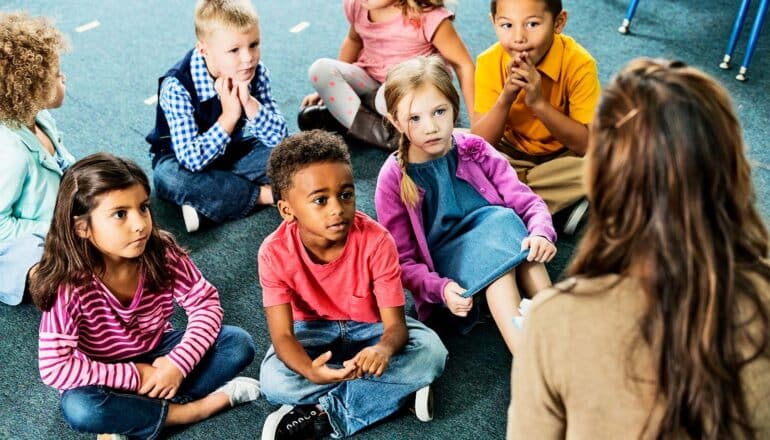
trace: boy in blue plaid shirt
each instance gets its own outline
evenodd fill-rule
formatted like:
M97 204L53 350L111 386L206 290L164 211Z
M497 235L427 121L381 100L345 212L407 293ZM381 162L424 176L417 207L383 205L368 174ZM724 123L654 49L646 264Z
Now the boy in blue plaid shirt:
M268 71L260 61L260 32L257 14L249 0L199 0L195 10L195 24L198 41L194 49L160 78L155 128L146 138L150 145L155 186L159 196L181 206L187 232L195 232L204 219L217 223L247 216L258 206L274 203L266 172L266 163L271 151L287 134L287 126L271 94Z

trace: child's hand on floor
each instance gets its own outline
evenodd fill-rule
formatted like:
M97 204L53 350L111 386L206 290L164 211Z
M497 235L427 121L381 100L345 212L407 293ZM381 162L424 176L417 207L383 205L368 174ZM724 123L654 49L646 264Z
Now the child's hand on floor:
M527 261L534 261L540 263L550 262L556 253L556 246L543 236L534 235L526 238L522 241L521 250L531 249L527 257Z
M251 120L255 118L260 109L260 104L256 98L251 95L248 82L241 82L237 84L238 94L239 100L243 108L243 110L247 118Z
M221 76L215 80L215 89L219 97L222 107L222 116L226 118L229 123L233 126L237 123L242 113L242 105L239 96L237 84L230 78Z
M312 105L323 105L323 101L319 94L316 92L309 94L303 98L300 108L303 108Z
M367 374L371 374L378 377L381 376L387 367L389 362L390 356L384 348L378 345L374 345L363 349L351 359L345 362L345 364L350 363L356 366L356 377L360 378Z
M513 58L518 61L517 65L512 69L511 82L522 88L525 92L525 102L528 107L532 107L540 103L544 98L542 94L541 83L541 76L528 54L526 52L518 55Z
M327 351L316 358L312 360L310 377L307 378L314 383L319 385L339 382L354 379L356 371L356 365L350 361L346 361L341 368L337 369L328 367L327 362L332 358L332 351Z
M460 285L453 281L450 281L444 288L443 295L450 312L457 316L466 317L473 306L473 298L465 298L461 296L467 289L462 288Z
M151 398L166 399L170 399L174 397L184 377L181 371L164 355L155 359L152 365L144 364L136 364L139 371L141 380L140 387L138 394L145 395Z

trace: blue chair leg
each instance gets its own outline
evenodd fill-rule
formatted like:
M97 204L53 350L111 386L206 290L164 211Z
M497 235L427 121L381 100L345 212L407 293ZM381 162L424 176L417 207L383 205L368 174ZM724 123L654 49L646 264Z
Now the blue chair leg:
M719 67L723 69L729 69L730 65L729 65L734 51L745 21L747 13L751 0L742 0L733 28L723 60Z
M757 14L749 39L747 48L743 62L736 77L737 80L742 81L746 81L746 73L754 51L756 47L757 42L764 20L766 13L767 13L770 0L761 0Z
M617 29L622 34L626 34L629 32L629 28L637 7L640 0L630 0L629 6L627 10L626 17L623 21L621 26Z

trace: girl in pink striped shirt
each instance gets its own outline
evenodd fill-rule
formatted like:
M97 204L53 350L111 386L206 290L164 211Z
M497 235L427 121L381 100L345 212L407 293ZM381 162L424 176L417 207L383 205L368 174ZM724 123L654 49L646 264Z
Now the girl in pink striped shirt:
M30 288L35 304L43 311L39 337L39 370L44 383L61 390L63 418L78 432L115 433L132 438L156 438L164 426L193 423L204 419L225 408L257 399L260 386L255 379L234 376L252 362L255 350L251 336L239 327L221 326L223 314L216 288L205 279L170 234L157 228L149 207L150 187L146 175L135 163L106 153L98 153L82 159L65 172L60 186L53 219L41 262L31 273ZM187 313L188 325L185 331L174 330L170 323L174 300Z

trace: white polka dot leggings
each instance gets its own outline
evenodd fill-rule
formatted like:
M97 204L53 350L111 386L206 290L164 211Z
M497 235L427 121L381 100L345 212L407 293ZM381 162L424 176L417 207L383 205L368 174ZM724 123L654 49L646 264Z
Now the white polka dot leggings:
M379 82L373 79L360 67L334 59L322 58L315 61L309 69L309 78L315 90L319 93L325 105L334 117L346 128L350 127L361 104L360 96L377 90L376 103L377 111L381 114L386 114L383 91Z

